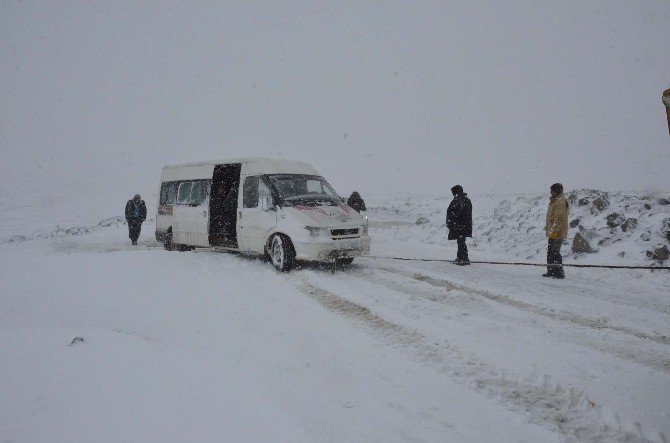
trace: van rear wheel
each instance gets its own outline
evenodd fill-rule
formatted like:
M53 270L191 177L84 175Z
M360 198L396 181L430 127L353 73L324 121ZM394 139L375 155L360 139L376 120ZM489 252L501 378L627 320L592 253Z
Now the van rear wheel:
M164 249L169 251L173 251L175 248L172 237L172 232L168 232L165 237L164 244Z
M279 272L288 272L293 267L295 259L295 252L289 238L281 234L277 234L272 239L270 247L270 258L273 265Z

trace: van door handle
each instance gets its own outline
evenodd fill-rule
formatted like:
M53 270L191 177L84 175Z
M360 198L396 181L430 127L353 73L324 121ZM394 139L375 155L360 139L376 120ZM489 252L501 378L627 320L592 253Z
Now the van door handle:
M206 217L207 217L207 211L203 211L203 216Z
M242 220L242 212L240 212L242 211L238 212L240 220L241 218Z

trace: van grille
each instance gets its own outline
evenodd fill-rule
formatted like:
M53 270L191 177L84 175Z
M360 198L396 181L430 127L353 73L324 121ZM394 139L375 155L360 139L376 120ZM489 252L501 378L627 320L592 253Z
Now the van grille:
M331 229L331 235L333 239L337 239L357 237L359 236L359 229L357 228L349 228L347 229Z

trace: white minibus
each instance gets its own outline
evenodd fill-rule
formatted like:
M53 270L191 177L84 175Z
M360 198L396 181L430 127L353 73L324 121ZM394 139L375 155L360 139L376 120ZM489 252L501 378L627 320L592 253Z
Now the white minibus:
M278 270L284 272L290 270L296 260L317 261L332 261L350 265L354 257L369 253L370 241L367 219L345 204L325 179L310 165L302 162L277 159L251 158L244 159L183 164L167 166L162 169L156 224L156 238L169 250L185 250L197 247L213 247L267 256Z

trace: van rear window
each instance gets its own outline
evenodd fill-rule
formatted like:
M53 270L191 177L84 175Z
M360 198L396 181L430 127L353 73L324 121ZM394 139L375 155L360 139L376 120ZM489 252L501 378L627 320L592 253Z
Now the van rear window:
M190 204L190 197L192 182L184 182L179 185L177 197L177 204Z
M208 183L203 180L199 181L193 182L189 204L192 205L201 205L205 200L207 196L208 188Z

